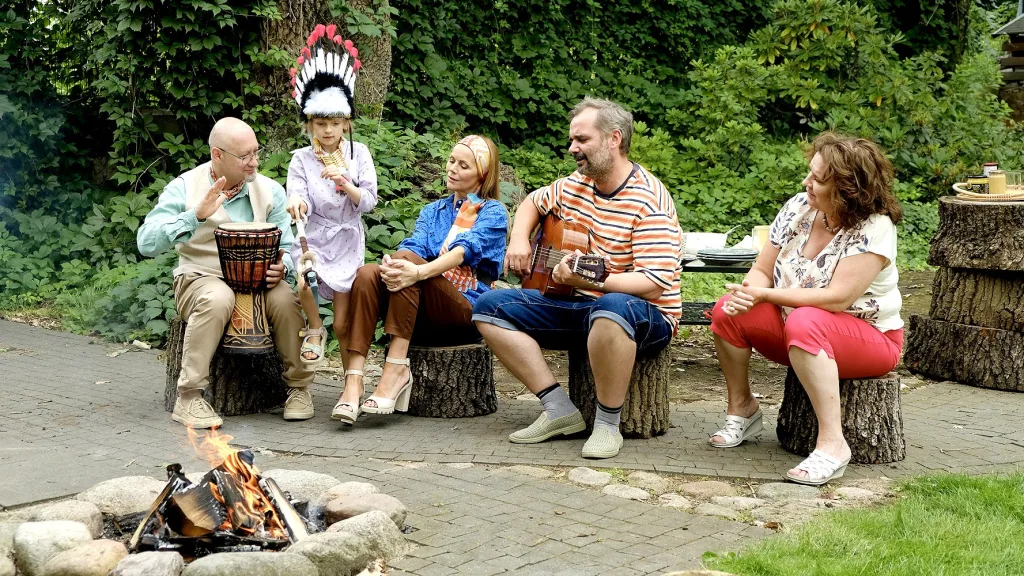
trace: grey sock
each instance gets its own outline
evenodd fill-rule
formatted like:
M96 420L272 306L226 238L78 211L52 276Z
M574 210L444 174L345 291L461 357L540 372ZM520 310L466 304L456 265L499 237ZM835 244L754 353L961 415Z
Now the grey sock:
M609 408L598 402L595 418L594 426L606 426L618 431L621 418L621 413L622 407L613 408Z
M556 383L536 394L541 401L548 418L553 420L573 413L578 410L571 401L565 391Z

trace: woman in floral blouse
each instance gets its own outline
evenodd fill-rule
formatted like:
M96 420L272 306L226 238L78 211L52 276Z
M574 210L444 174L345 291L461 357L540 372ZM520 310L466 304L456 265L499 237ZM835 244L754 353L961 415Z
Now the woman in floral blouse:
M776 363L792 366L811 400L819 425L816 448L809 457L788 472L787 477L796 483L819 485L843 475L852 451L842 435L838 380L876 377L891 371L899 361L903 343L902 299L898 289L896 224L902 219L902 211L893 193L893 167L878 146L869 140L825 133L816 138L810 152L810 171L802 183L806 191L790 198L771 226L770 239L741 285L727 284L728 292L715 306L711 328L728 391L727 424L710 439L712 447L735 447L762 430L762 414L749 386L748 367L752 348Z

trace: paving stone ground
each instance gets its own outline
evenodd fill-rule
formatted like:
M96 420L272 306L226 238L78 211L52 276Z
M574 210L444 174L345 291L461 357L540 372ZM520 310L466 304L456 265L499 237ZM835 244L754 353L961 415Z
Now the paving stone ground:
M338 382L318 379L313 388L318 415L310 421L286 423L276 413L227 418L223 429L241 445L257 448L260 466L324 471L340 478L373 482L408 505L416 551L397 565L401 572L426 576L433 574L493 574L509 571L518 574L659 574L670 569L698 567L702 552L735 549L768 534L752 526L608 496L594 490L508 471L503 465L587 466L710 476L776 480L801 459L782 450L773 434L776 412L766 410L766 429L759 440L731 450L712 449L706 442L722 421L724 402L697 402L672 406L673 426L666 435L651 440L627 440L619 457L600 462L581 459L584 436L529 446L507 443L507 434L532 422L540 410L536 400L501 400L497 414L478 418L452 420L366 415L352 428L329 421L328 414L339 393ZM131 351L111 357L107 354L124 347L93 343L90 338L0 320L0 508L69 495L108 478L144 473L160 477L165 464L179 461L188 469L201 469L182 428L163 410L164 364L158 351ZM1024 460L1024 395L945 383L934 383L905 392L903 406L908 458L894 465L849 466L845 478L913 475L938 470L984 473L1015 471ZM445 463L473 463L473 468L450 467Z

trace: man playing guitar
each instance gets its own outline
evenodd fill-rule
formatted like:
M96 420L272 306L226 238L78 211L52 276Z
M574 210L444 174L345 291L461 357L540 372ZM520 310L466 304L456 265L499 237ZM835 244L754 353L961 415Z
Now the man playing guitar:
M653 353L669 345L681 315L680 286L681 232L672 199L662 183L628 158L633 127L631 114L613 102L587 97L571 111L569 151L577 161L578 171L532 193L517 209L505 262L506 269L524 278L524 288L491 291L478 298L472 318L491 349L506 367L540 399L545 410L533 424L510 435L512 443L538 443L555 436L573 434L587 428L582 415L556 381L541 352L541 347L559 349L586 342L596 386L598 404L593 433L581 450L585 458L608 458L616 455L623 444L618 422L637 353ZM530 236L543 217L555 217L585 230L589 242L588 253L603 258L609 272L605 281L588 280L570 270L582 266L574 251L555 261L550 258L553 248L542 240L531 249ZM553 282L573 287L572 296L560 297L530 287L529 279L549 267Z

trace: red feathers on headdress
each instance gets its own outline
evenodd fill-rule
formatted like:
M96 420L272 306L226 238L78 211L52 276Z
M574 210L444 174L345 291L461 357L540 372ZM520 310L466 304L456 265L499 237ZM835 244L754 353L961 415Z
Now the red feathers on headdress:
M330 39L331 39L336 35L336 31L337 27L334 23L330 25L326 26L325 32L325 36Z

